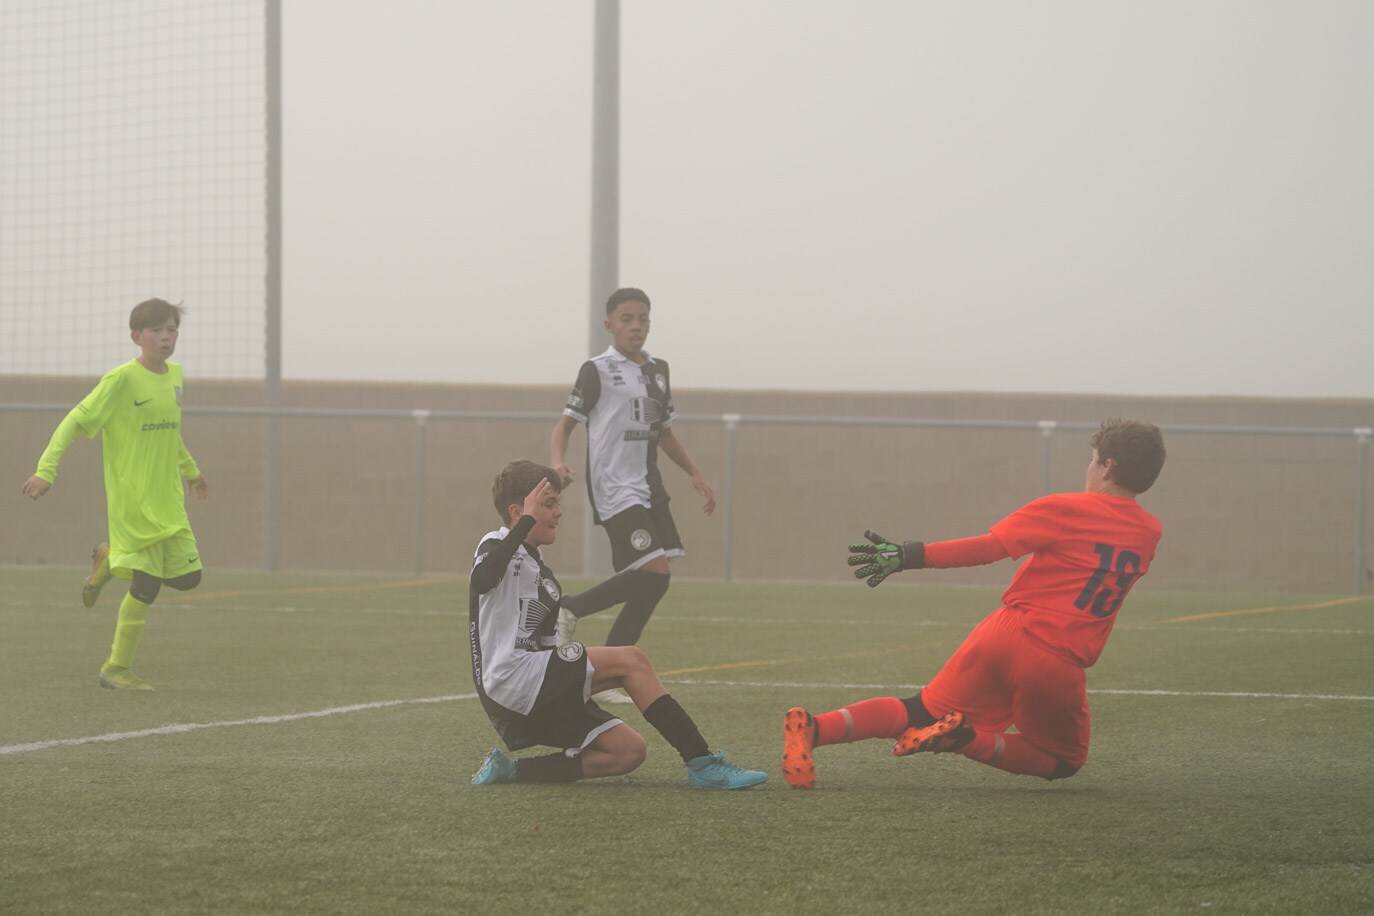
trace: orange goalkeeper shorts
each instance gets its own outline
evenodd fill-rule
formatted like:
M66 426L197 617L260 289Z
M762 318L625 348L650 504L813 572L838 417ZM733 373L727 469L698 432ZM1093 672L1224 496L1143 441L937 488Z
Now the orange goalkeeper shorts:
M1024 633L1019 612L1003 607L980 622L920 695L927 710L937 717L954 709L963 712L974 728L999 734L1013 725L1030 743L1075 769L1087 761L1091 717L1086 696L1086 671L1077 665L1047 650Z

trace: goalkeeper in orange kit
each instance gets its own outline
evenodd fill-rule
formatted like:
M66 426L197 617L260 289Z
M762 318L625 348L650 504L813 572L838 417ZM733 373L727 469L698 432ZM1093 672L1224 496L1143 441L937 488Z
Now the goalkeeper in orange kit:
M1162 525L1135 500L1154 483L1166 459L1162 435L1154 425L1137 421L1107 420L1093 437L1084 492L1057 494L1035 500L1003 519L984 536L925 544L911 540L900 545L867 531L870 544L851 545L849 564L874 587L899 570L974 566L1031 554L1002 597L1002 606L981 622L925 688L909 698L884 697L866 700L816 716L797 706L784 715L783 777L795 788L815 787L815 747L874 738L896 739L894 754L953 752L1011 773L1058 779L1073 776L1087 760L1090 726L1085 670L1097 661L1129 589L1150 568Z

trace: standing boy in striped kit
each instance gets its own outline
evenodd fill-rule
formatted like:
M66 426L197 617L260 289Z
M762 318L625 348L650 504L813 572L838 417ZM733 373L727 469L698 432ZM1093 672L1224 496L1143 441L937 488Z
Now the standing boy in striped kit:
M668 362L653 357L643 348L650 330L650 298L640 289L622 288L607 298L605 327L613 339L606 351L584 362L551 438L551 466L558 471L566 488L575 474L565 459L569 438L579 422L587 425L587 490L595 524L604 526L611 545L614 576L578 595L565 596L558 623L558 639L570 642L579 618L616 605L623 605L605 641L608 646L635 645L670 582L669 560L685 554L671 511L657 460L660 452L684 470L703 499L703 511L711 515L716 505L713 491L672 429L675 413ZM622 693L602 698L609 702L629 702Z
M208 495L208 484L187 449L181 436L182 367L168 360L175 351L183 309L159 298L137 304L129 318L131 338L141 355L105 374L95 388L62 420L38 463L36 473L25 482L21 492L35 500L47 493L56 478L57 467L65 451L79 435L91 438L102 432L109 540L94 551L94 569L83 585L82 601L90 608L111 576L133 581L121 604L110 654L99 672L99 684L110 689L147 690L154 689L130 670L149 610L164 584L179 590L194 589L201 581L202 563L185 508L184 479L202 500Z
M1002 607L983 620L925 688L910 698L878 697L815 716L799 706L784 716L783 776L795 788L815 787L814 747L873 738L896 738L895 755L952 752L1005 771L1052 780L1073 776L1087 761L1090 724L1085 670L1097 661L1131 585L1147 572L1161 534L1160 521L1140 507L1135 498L1153 485L1166 459L1162 437L1156 426L1138 421L1107 420L1093 438L1084 492L1057 494L1035 500L993 526L986 536L926 544L910 541L898 545L867 531L871 544L851 545L849 564L874 587L899 570L974 566L1031 554L1002 597Z

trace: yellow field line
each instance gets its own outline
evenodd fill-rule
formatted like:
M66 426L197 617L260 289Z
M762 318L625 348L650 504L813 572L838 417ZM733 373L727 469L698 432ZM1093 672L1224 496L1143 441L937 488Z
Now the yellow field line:
M1178 617L1160 621L1164 624L1190 622L1225 617L1298 610L1320 609L1374 600L1368 596L1353 596L1328 601L1297 605L1273 606L1213 612Z
M684 668L658 672L659 676L663 677L749 667L757 667L806 662L829 660L875 657L903 652L910 652L929 647L929 644L828 655L821 658L812 657L745 661L715 665Z
M311 594L381 590L406 589L454 582L452 578L422 578L390 582L357 584L342 586L306 586L291 588L279 588L268 590L251 590L199 593L177 597L177 602L201 601L220 598L266 595L295 594Z

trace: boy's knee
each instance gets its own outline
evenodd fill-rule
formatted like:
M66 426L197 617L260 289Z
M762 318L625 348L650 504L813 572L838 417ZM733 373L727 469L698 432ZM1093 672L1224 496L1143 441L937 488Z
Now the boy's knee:
M129 593L134 599L147 605L153 604L158 596L163 583L161 579L139 570L133 570Z
M646 580L644 584L645 598L660 599L665 595L669 588L671 580L671 574L666 568L663 572L646 573Z
M202 575L202 570L196 570L178 577L164 580L165 584L175 589L183 591L194 589L201 583Z
M1050 781L1069 778L1075 775L1082 768L1078 766L1071 766L1062 760L1056 762L1056 766L1050 775L1046 778Z
M671 578L666 558L659 557L657 561L662 563L662 570L648 566L622 574L629 577L628 582L630 589L631 599L643 602L652 602L661 599L668 590Z
M647 745L643 737L636 732L632 732L633 738L627 738L621 747L616 748L614 755L615 767L615 772L607 775L624 775L640 767L645 761L647 757Z
M652 671L652 666L645 652L637 646L630 645L616 648L623 652L622 660L627 670L635 672Z
M646 597L655 602L668 594L668 586L673 580L672 574L665 570L660 573L649 573L650 580L646 585Z
M633 658L634 660L634 673L641 675L647 675L652 677L656 677L656 673L651 662L645 652L635 645Z

